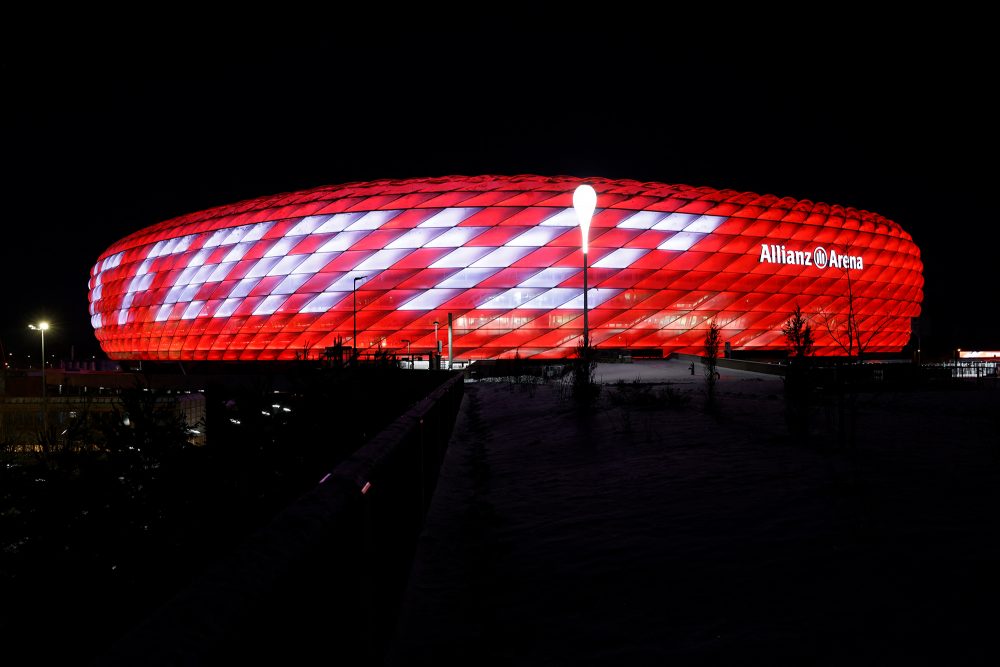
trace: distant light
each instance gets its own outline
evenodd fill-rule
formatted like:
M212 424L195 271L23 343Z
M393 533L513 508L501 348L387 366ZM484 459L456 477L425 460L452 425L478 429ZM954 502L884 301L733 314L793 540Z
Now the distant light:
M324 483L331 477L332 473L328 473L319 481L319 485Z
M588 251L589 241L589 228L594 211L596 207L597 199L596 191L589 184L583 184L576 188L573 195L573 205L581 228L582 236L582 248L585 255Z
M363 495L367 493L370 489L371 488L371 484L370 482L366 482L363 487L362 486L361 492Z

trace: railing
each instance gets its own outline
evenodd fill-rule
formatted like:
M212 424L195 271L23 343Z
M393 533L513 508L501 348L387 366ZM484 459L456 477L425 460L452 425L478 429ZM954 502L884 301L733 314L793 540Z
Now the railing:
M315 660L341 662L360 660L380 662L393 630L399 602L404 590L416 544L464 391L462 376L456 374L322 479L318 486L282 512L241 547L211 569L120 640L98 664L205 664L238 662L296 664Z

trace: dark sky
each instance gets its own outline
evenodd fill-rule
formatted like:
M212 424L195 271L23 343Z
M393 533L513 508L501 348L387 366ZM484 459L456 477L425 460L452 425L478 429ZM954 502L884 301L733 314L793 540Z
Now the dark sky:
M272 32L208 29L163 35L48 35L44 49L26 35L2 46L3 224L2 274L7 291L0 338L8 352L30 353L38 343L26 323L45 317L55 326L45 340L57 355L98 353L87 313L87 272L104 248L131 232L176 215L261 195L357 180L482 173L599 176L738 189L835 203L876 211L902 224L920 246L925 264L925 347L1000 348L992 249L1000 246L994 210L996 134L989 34L968 17L926 20L924 27L873 26L863 17L844 17L825 27L809 23L722 25L695 17L598 17L584 37L574 38L570 27L524 14L435 27L413 15L385 25L377 16L347 17L327 31L302 16L298 26L276 24Z

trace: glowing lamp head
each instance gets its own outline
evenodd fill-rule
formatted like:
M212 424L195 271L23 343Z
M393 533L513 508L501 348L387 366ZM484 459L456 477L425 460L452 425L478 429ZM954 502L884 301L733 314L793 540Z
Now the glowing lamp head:
M42 331L48 330L49 324L43 321L37 324L38 325L33 324L29 324L29 328L33 330L37 330Z
M597 195L594 189L588 184L583 184L576 188L573 195L573 205L581 228L582 236L582 248L585 255L588 251L589 226L597 203Z

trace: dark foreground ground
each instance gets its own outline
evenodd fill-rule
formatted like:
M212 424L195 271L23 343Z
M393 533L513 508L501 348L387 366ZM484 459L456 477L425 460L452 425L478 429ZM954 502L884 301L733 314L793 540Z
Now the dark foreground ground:
M836 410L820 407L813 410L810 435L793 441L784 424L781 380L723 370L718 415L706 413L700 382L678 364L663 377L624 367L625 378L675 382L671 387L692 400L659 401L642 409L619 395L634 388L606 385L596 406L581 412L561 386L469 384L424 532L389 659L390 664L606 665L617 664L758 664L775 665L998 664L1000 601L1000 390L989 387L859 395L855 445L839 443Z

